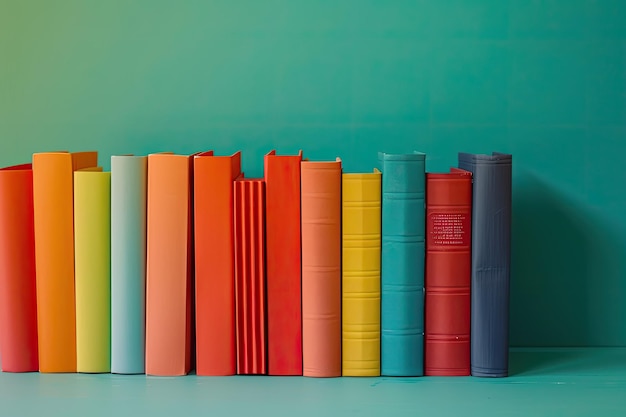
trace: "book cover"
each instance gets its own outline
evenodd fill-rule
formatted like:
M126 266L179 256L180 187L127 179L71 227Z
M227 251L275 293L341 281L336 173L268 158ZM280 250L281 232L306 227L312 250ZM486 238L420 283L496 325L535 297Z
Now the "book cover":
M0 169L0 292L0 351L2 355L0 359L2 372L30 372L39 370L38 356L35 254L33 200L33 176L31 164L24 164Z
M87 373L108 373L111 369L111 329L110 232L110 172L101 172L100 168L74 171L74 229L75 265L76 336L77 371Z
M371 173L343 173L342 178L342 376L380 376L380 316L381 252L381 174L378 169Z
M268 352L268 375L302 375L302 312L301 289L301 225L300 164L302 160L302 151L295 155L277 155L274 150L265 155L264 166L266 189L266 257Z
M211 376L232 375L236 374L235 282L234 227L234 210L233 181L241 175L241 152L228 156L217 156L211 151L197 155L194 159L194 192L196 271L196 375Z
M471 272L471 224L472 176L469 171L452 168L449 173L426 173L426 243L425 304L425 376L470 376L470 294Z
M341 180L342 170L341 161L338 157L336 161L321 162L301 161L302 282L303 352L303 375L310 377L341 377L341 195Z
M425 231L425 153L416 152L408 154L397 154L379 153L379 161L382 173L382 230L381 271L381 376L423 376L424 287Z
M42 373L77 372L76 344L75 278L74 271L74 237L73 182L74 171L97 166L97 152L46 152L33 154L33 191L35 246L39 366Z
M510 263L511 255L512 155L494 152L490 155L462 153L458 155L458 167L473 173L472 207L472 250L471 283L471 375L483 377L508 377Z
M147 227L146 306L146 374L160 376L182 376L190 371L192 360L193 238L192 193L193 186L192 165L193 156L163 153L148 155Z
M120 155L111 157L111 369L111 373L128 374L145 374L145 302L146 280L146 242L147 156Z
M234 183L234 192L235 269L237 370L237 374L267 374L266 304L265 299L265 237L264 233L265 211L265 182L261 179L249 179L239 178Z

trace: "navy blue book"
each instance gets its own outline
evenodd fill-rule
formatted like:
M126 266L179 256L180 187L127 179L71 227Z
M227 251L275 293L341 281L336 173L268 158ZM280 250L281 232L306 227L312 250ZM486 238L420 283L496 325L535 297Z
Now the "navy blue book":
M471 331L470 338L471 360L471 375L483 377L508 377L509 327L509 300L511 244L512 168L512 155L495 152L491 155L458 153L458 167L473 173L471 304Z
M379 153L379 162L382 173L382 222L381 277L381 376L423 376L424 346L424 271L425 249L425 153L414 152L410 154L391 154Z

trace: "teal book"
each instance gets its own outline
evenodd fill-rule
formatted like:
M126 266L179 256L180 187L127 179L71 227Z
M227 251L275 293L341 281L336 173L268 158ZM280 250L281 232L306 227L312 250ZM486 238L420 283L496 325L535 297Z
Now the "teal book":
M141 374L145 372L145 302L146 280L146 224L147 156L111 156L111 372L122 374Z
M382 237L381 260L381 376L422 376L424 356L424 272L425 250L425 153L415 152L408 154L393 154L379 153L379 163L382 174Z

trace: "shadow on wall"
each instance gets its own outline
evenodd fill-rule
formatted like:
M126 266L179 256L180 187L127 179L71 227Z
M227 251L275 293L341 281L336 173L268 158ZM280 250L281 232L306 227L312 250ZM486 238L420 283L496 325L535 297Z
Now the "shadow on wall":
M610 229L604 229L601 221L586 211L582 203L575 201L530 172L525 172L522 181L514 185L513 200L512 260L510 346L588 346L606 343L607 337L601 337L594 333L594 327L607 319L597 308L599 302L609 303L610 299L599 301L605 292L610 291L612 276L609 259L611 254L596 245L618 249L617 238ZM598 243L597 236L602 236L603 240ZM598 292L597 286L602 286L602 291Z

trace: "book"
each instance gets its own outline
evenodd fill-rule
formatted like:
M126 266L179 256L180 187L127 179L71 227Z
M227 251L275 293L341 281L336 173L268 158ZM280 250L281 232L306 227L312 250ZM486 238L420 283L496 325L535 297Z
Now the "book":
M98 152L44 152L33 154L33 194L37 301L39 370L43 373L70 373L77 371L74 255L73 172L81 169L97 167Z
M111 159L111 372L122 374L145 374L145 322L146 260L147 170L148 156L114 155Z
M510 264L511 256L512 155L495 152L490 155L463 153L458 154L458 167L473 173L472 205L471 316L471 333L470 337L471 355L471 375L483 377L508 377Z
M265 238L264 233L265 211L265 182L261 179L245 179L240 177L234 183L234 209L235 217L234 221L235 241L235 285L237 360L237 374L266 374L267 370L265 276Z
M341 377L341 195L341 178L342 172L341 161L338 157L336 161L301 161L301 170L302 295L303 339L303 375L309 377Z
M204 376L236 375L235 276L234 233L234 208L233 181L241 175L241 153L237 152L230 156L217 156L211 151L197 155L194 159L194 191L196 291L196 374Z
M470 295L471 273L471 224L472 176L469 171L452 168L449 173L426 173L426 262L425 285L425 348L424 373L428 376L470 376Z
M111 369L111 334L110 223L110 172L104 172L100 169L85 169L74 171L74 224L75 270L76 335L77 372L89 373L108 373Z
M302 312L301 289L301 225L300 164L302 160L302 151L295 155L277 155L274 150L265 155L264 167L266 190L266 269L267 303L268 375L302 375Z
M146 362L145 366L146 374L160 376L182 376L190 371L192 360L192 351L193 239L192 193L193 187L192 156L163 153L148 155L147 223L146 309Z
M3 372L30 372L39 370L38 355L35 259L35 247L33 201L33 176L31 164L23 164L0 169L0 292L0 336L1 368Z
M342 376L380 376L380 316L381 252L381 173L377 169L372 173L343 173L342 178Z
M425 229L425 154L418 152L407 154L391 154L380 152L379 158L382 174L382 228L381 269L381 376L423 376L424 287Z

